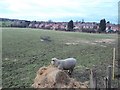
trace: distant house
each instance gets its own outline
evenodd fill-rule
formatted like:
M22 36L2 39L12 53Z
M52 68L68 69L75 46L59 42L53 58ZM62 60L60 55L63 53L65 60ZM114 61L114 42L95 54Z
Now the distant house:
M79 31L86 32L91 32L89 33L93 32L97 32L97 31L99 27L97 23L89 22L85 22L87 23L77 23L77 25L75 25L75 29L78 29Z
M45 24L44 28L46 29L50 29L51 27L51 25L49 24Z
M42 29L43 28L46 26L42 23L40 24L39 24L38 28Z
M34 28L34 23L30 23L28 27L30 28Z
M39 28L39 23L37 23L35 24L34 25L35 28Z
M114 24L107 23L106 26L106 32L118 32L118 25Z

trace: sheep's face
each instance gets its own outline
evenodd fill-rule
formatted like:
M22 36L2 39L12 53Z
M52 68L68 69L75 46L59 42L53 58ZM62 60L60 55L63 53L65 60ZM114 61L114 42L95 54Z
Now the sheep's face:
M55 64L57 60L57 58L52 58L51 60L51 64L54 65L55 65Z
M55 63L53 59L51 62L52 65L55 65Z

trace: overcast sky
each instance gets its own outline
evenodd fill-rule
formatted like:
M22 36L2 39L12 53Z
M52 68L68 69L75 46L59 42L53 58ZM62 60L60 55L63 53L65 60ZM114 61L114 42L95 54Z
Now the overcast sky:
M120 0L0 0L0 17L5 18L17 19L32 20L49 21L47 20L60 21L68 21L72 19L74 21L79 20L77 21L82 21L80 20L84 19L84 21L98 22L105 17L106 21L110 21L112 23L117 23L118 21L118 1Z

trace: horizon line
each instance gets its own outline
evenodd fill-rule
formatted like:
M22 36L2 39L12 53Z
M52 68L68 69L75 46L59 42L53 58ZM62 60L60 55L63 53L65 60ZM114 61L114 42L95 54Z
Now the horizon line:
M73 22L79 21L77 22L82 22L82 20L84 20L84 22L90 22L93 23L91 22L100 23L100 21L90 21L92 20L88 21L85 21L84 19L79 20L75 20L71 19L67 21L65 19L64 21L60 20L54 20L50 19L46 20L32 20L26 19L14 18L5 18L7 17L3 18L5 17L0 17L2 19L11 19L18 20L29 21L33 21L40 22L40 21L44 22L48 22L50 20L53 22L70 22L68 21L73 20ZM114 22L108 21L112 24L120 24L118 22L116 23L112 23ZM103 18L99 20L105 19L105 20L107 19ZM108 22L107 20L106 23Z

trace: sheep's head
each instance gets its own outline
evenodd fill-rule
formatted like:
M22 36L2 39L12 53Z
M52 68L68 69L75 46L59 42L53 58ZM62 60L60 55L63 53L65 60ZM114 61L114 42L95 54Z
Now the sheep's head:
M51 60L51 64L54 65L55 65L55 64L58 59L56 58L52 58Z

